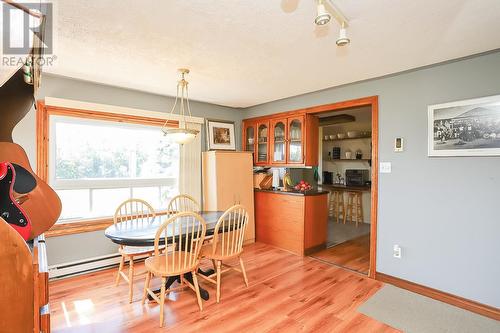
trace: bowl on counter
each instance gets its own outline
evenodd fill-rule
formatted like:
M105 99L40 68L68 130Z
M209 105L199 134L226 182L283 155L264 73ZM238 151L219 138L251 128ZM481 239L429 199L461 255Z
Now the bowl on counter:
M336 139L336 135L334 134L330 135L329 134L329 139L332 140Z
M345 139L346 138L346 134L344 133L338 133L337 135L338 139Z

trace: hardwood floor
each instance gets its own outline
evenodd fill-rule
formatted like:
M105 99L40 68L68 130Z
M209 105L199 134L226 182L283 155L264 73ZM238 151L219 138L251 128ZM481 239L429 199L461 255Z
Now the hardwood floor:
M114 288L116 269L112 269L57 281L50 282L50 303L52 332L185 332L378 332L398 332L397 330L357 312L356 308L382 287L382 283L307 257L301 257L261 243L246 246L243 255L250 285L246 289L242 276L235 271L224 275L222 282L221 303L215 303L215 289L211 284L200 282L210 293L210 300L205 302L203 312L199 311L194 293L189 290L168 295L165 307L165 325L163 329L159 329L159 306L153 303L142 306L140 300L145 277L139 277L135 284L134 300L132 304L128 303L128 289L125 282Z
M312 257L359 272L368 275L370 259L370 234L361 236L332 247L318 252L311 255Z

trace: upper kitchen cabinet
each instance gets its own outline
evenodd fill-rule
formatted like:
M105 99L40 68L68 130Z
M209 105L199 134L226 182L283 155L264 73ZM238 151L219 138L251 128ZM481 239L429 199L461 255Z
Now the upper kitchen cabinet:
M285 164L287 155L287 126L286 119L279 119L275 120L271 120L271 140L270 144L271 148L271 164Z
M255 122L246 122L243 128L243 150L246 151L254 152L256 143L256 137L257 127Z
M244 120L243 125L243 139L246 143L244 149L251 149L248 144L250 135L249 132L253 126L257 125L257 143L254 147L255 161L255 165L268 166L318 166L319 122L316 116L306 114L303 112L292 112L278 115L272 115L264 117Z
M257 135L257 142L254 149L254 161L255 165L268 165L269 163L269 121L256 121ZM246 128L246 123L245 126Z

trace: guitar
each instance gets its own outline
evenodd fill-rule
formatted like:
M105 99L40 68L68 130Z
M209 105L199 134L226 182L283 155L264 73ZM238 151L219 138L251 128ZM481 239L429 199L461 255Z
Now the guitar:
M0 217L4 219L8 223L26 240L28 240L31 234L31 223L28 217L18 203L15 197L14 189L14 185L16 182L16 171L14 165L8 162L0 162Z
M13 182L10 192L6 193L2 192L0 200L0 214L5 211L9 204L8 200L18 205L24 216L29 218L31 225L29 232L28 240L34 238L48 230L56 222L60 215L62 208L61 202L58 196L54 190L34 173L30 166L28 158L23 148L15 143L7 142L0 142L0 161L8 161L12 167L14 175ZM14 227L16 224L10 224Z

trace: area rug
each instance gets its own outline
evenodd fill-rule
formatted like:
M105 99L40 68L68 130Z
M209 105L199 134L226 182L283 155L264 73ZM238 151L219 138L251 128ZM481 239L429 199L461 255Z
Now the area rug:
M402 289L387 284L366 302L358 308L358 311L379 321L408 333L500 333L500 322L430 298Z

